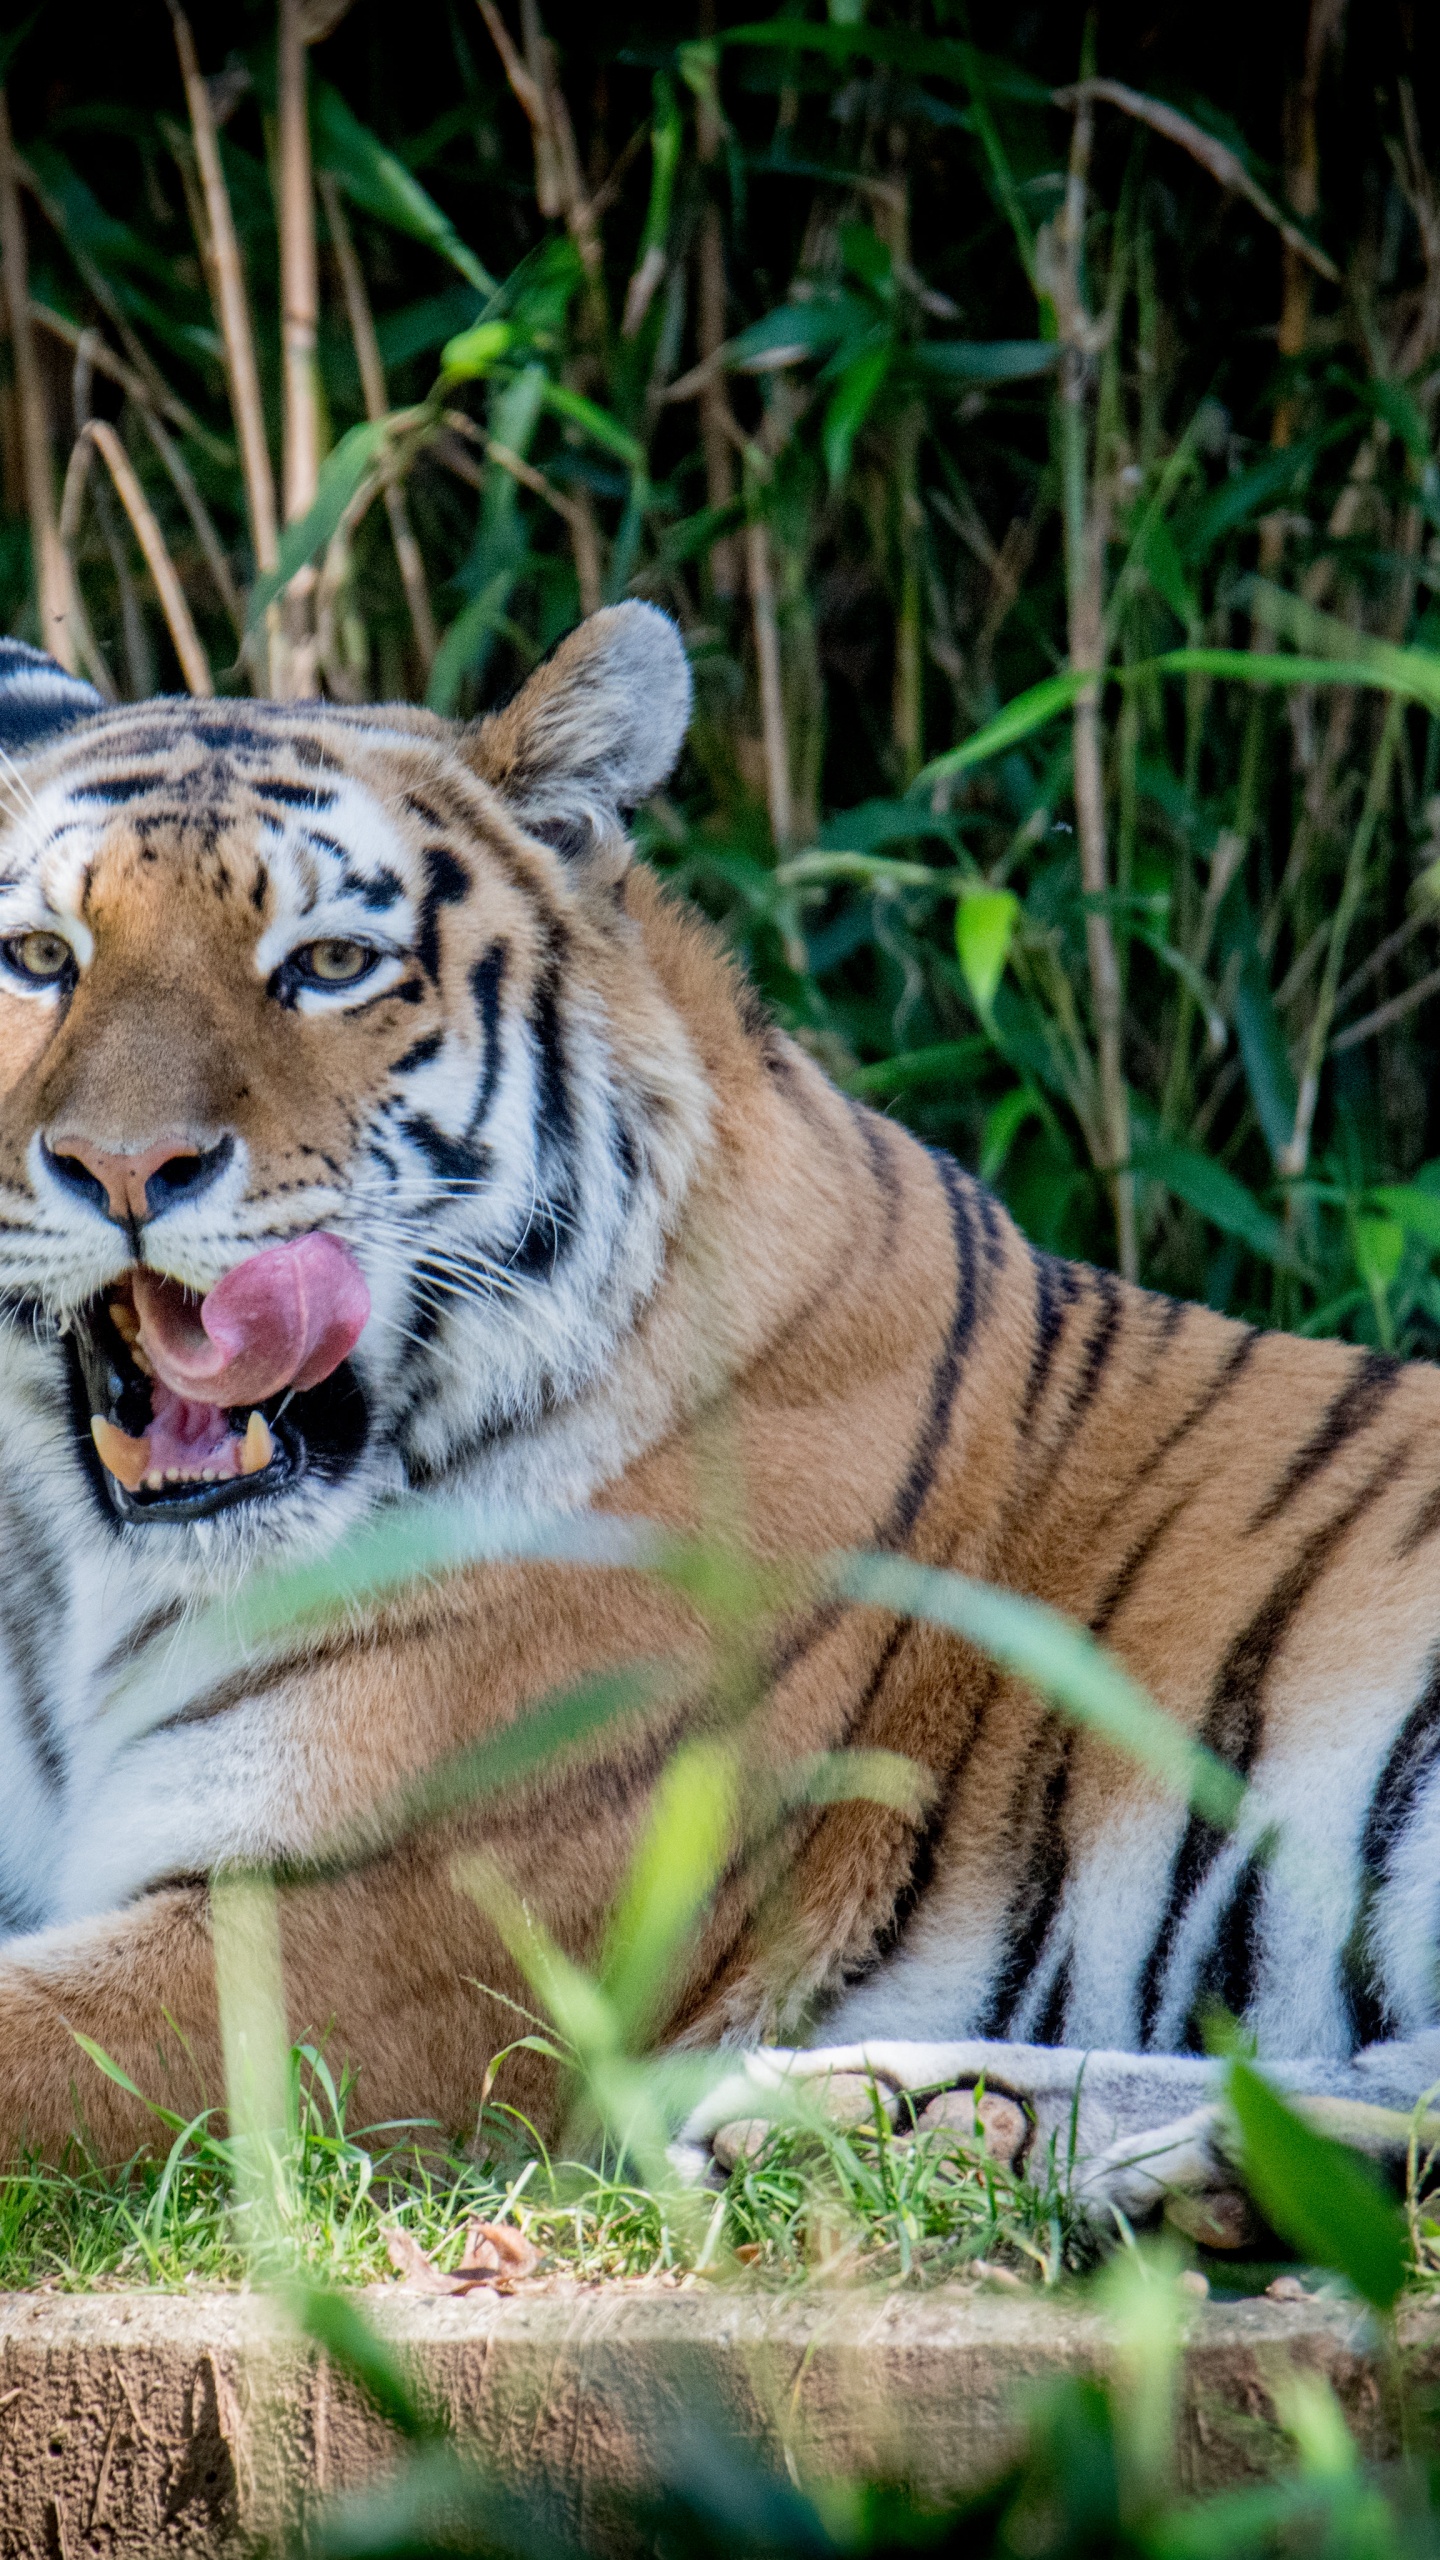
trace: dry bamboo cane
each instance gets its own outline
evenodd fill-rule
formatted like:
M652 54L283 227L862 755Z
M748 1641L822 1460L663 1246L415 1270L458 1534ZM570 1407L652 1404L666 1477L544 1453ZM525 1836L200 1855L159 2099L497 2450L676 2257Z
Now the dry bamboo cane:
M307 91L307 52L301 25L301 0L278 0L278 170L282 356L284 395L283 482L284 521L288 526L305 517L314 501L319 477L319 424L315 371L318 318L318 278ZM312 694L316 688L315 567L307 563L289 582L281 598L290 646L288 690L296 699Z
M711 197L704 206L697 242L698 291L697 338L701 365L707 368L699 393L699 415L709 506L718 512L732 504L737 483L728 392L719 363L726 336L727 292L723 230L718 206ZM735 539L726 534L710 545L710 570L716 599L724 603L733 598L740 580ZM713 167L719 155L720 121L714 99L707 92L696 99L697 152L703 168ZM714 37L714 0L702 0L699 26L702 40Z
M231 403L239 443L251 537L258 573L272 572L279 557L274 477L266 436L250 312L233 216L220 158L217 133L189 22L177 0L167 0L175 33L209 231L208 257L220 324ZM285 648L273 607L267 621L270 690L283 696L288 689Z
M0 247L21 427L27 506L30 519L36 596L41 643L68 671L74 672L75 654L66 618L71 586L56 519L50 443L43 390L30 319L26 240L6 93L0 86Z
M388 392L365 280L336 182L327 172L318 179L352 336L367 417L374 424L389 413ZM409 520L403 489L393 476L385 482L384 499L391 536L422 669L427 679L438 647L438 634L420 549Z
M212 698L214 690L210 669L164 537L121 439L110 424L91 418L82 431L81 441L89 442L102 457L137 538L155 586L188 691L201 698Z
M1077 102L1063 209L1056 225L1050 286L1063 353L1059 391L1071 671L1087 680L1075 703L1073 719L1074 798L1086 913L1086 944L1096 1030L1097 1071L1105 1172L1111 1187L1120 1271L1128 1280L1138 1277L1138 1256L1128 1103L1123 1067L1123 988L1114 934L1105 903L1109 888L1100 723L1100 697L1105 647L1103 581L1106 535L1105 511L1099 490L1088 488L1086 415L1095 331L1081 293L1081 259L1094 110L1083 84Z
M762 514L753 514L746 531L746 557L756 655L768 813L777 851L784 853L793 842L793 804L785 723L778 621L768 527Z

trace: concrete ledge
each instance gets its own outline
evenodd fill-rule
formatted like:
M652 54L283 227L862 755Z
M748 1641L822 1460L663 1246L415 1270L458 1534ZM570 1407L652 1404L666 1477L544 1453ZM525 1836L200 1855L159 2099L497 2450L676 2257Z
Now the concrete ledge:
M955 2491L998 2469L1016 2444L1016 2406L1029 2385L1107 2364L1107 2332L1093 2313L949 2285L924 2296L821 2291L790 2299L696 2287L684 2292L615 2287L425 2301L381 2289L361 2298L376 2324L499 2475L517 2484L544 2481L576 2527L595 2531L610 2493L654 2488L697 2406L715 2427L743 2430L821 2474L901 2469L933 2492ZM80 2560L81 2553L230 2555L297 2524L319 2495L371 2479L394 2459L394 2441L324 2358L277 2336L273 2312L253 2297L0 2295L0 2551L50 2560ZM1262 2475L1285 2457L1268 2386L1287 2359L1329 2377L1366 2452L1394 2449L1371 2333L1362 2316L1335 2302L1196 2304L1189 2317L1180 2448L1181 2484L1195 2491ZM1414 2312L1403 2329L1407 2364L1419 2386L1440 2383L1440 2314Z

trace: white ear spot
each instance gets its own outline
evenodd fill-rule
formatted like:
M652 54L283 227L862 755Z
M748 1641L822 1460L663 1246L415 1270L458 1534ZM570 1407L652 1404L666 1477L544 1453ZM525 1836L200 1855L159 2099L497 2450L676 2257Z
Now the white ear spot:
M666 613L638 600L596 612L572 632L508 705L483 720L466 740L474 764L528 827L568 858L580 857L616 830L627 813L669 776L683 743L693 699L690 672L678 628Z

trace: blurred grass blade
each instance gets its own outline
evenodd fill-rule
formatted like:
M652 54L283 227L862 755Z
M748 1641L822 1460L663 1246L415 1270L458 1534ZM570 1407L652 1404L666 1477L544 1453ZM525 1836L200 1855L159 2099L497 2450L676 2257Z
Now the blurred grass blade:
M1006 749L1073 707L1078 695L1092 679L1085 674L1066 673L1044 679L1011 700L1002 710L958 746L929 761L916 777L912 792L919 794Z
M1272 2227L1309 2260L1342 2274L1360 2296L1383 2314L1391 2311L1408 2275L1408 2247L1405 2221L1366 2161L1305 2123L1247 2063L1236 2059L1227 2071L1227 2096L1241 2135L1243 2176L1252 2195Z
M1391 1218L1409 1235L1425 1245L1429 1253L1440 1253L1440 1197L1415 1185L1381 1185L1368 1192L1367 1199Z
M256 582L248 605L247 628L254 631L291 577L328 545L346 512L368 479L377 478L386 450L399 436L425 419L424 410L399 411L377 422L365 421L351 428L327 456L320 470L315 499L305 514L287 527L281 540L276 566Z
M363 2391L380 2417L412 2442L426 2442L439 2432L436 2423L421 2407L393 2350L375 2334L350 2295L314 2286L296 2286L291 2299L301 2328Z
M1082 1628L1043 1603L943 1570L880 1554L853 1554L832 1559L825 1572L830 1589L852 1602L930 1621L962 1636L1073 1717L1140 1762L1211 1821L1227 1828L1238 1814L1246 1792L1239 1775L1156 1706L1129 1674Z
M701 1740L685 1746L672 1758L656 1789L644 1833L609 1928L599 1973L625 2042L636 2045L659 2023L679 1966L690 1945L735 1842L739 1768L735 1746Z

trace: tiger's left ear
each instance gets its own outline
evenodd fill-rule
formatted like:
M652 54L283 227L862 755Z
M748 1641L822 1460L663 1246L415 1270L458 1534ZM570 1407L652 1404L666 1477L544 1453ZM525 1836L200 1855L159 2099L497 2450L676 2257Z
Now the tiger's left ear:
M79 720L106 707L103 697L93 686L67 673L53 657L14 638L0 638L0 751L13 755L24 755Z
M641 601L629 601L593 614L572 632L507 705L466 731L461 751L514 811L521 824L570 860L581 860L618 840L628 813L670 774L681 749L693 699L690 672L678 628L664 612Z

